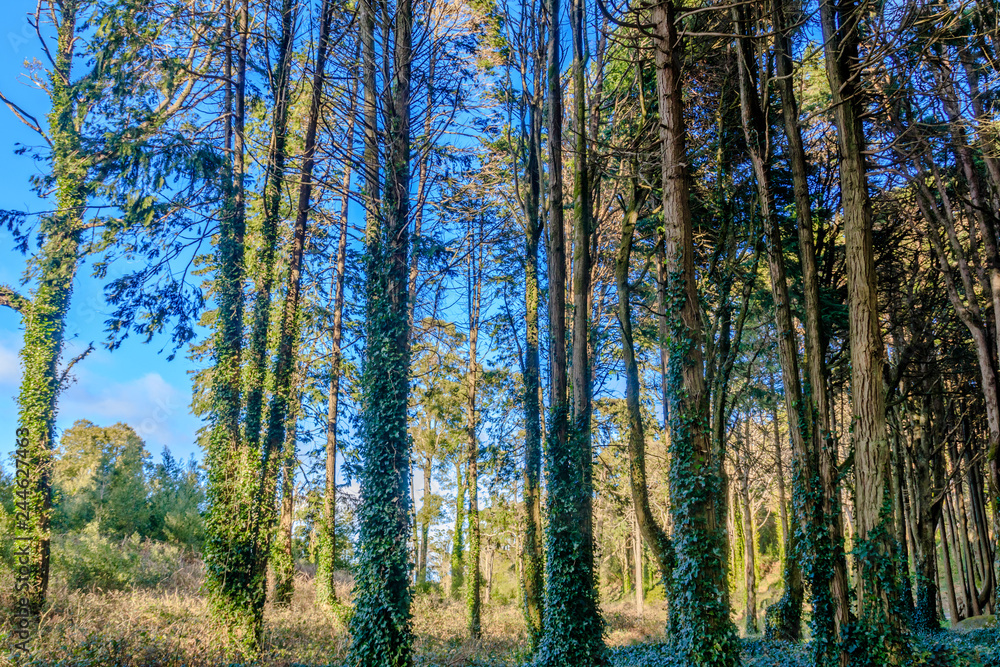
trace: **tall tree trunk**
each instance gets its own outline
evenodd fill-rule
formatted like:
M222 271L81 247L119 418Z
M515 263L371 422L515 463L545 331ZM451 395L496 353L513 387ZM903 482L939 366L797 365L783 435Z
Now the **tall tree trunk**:
M227 37L225 70L227 119L226 140L233 180L227 184L219 225L219 242L216 253L217 273L215 281L219 314L213 343L212 420L211 442L207 456L207 505L205 562L213 617L225 628L231 649L250 658L258 654L262 637L262 611L266 593L266 581L262 575L252 529L254 521L253 497L256 486L258 451L250 451L241 437L241 363L243 352L243 334L245 201L244 136L248 11L247 0L241 0L233 22L233 3L227 3ZM234 73L232 42L237 35Z
M549 39L550 197L552 216L550 222L550 316L552 346L551 400L553 434L549 442L547 464L548 519L544 634L539 647L537 663L546 667L605 665L606 657L594 578L592 497L591 398L589 354L589 309L591 285L590 231L592 212L586 132L586 110L583 50L583 0L570 0L570 23L573 47L574 113L572 117L576 140L574 155L574 216L572 281L573 318L572 337L572 424L570 428L566 389L565 298L561 285L567 279L563 243L561 136L562 109L559 64L559 1L549 0L550 35Z
M525 276L525 323L526 333L523 407L525 419L525 454L524 487L525 522L523 544L522 584L524 596L524 610L530 650L535 650L542 634L544 594L543 535L541 516L541 418L539 336L539 299L538 254L543 225L541 206L541 167L540 163L541 141L541 114L533 98L529 103L528 162L527 166L528 190L526 205Z
M244 437L249 448L256 449L260 443L266 366L268 329L271 320L272 292L275 275L274 269L281 213L281 200L284 194L286 151L293 51L294 29L297 11L296 0L283 0L281 11L282 28L275 69L271 74L273 82L272 93L274 101L270 142L265 169L260 253L255 259L260 271L251 320L251 327L244 379L244 391L246 398Z
M408 667L412 661L408 539L411 504L409 496L410 446L407 424L410 355L408 313L408 279L410 163L410 92L413 16L412 0L399 0L394 16L393 39L389 39L390 26L385 24L382 42L387 53L392 44L392 75L385 80L390 89L384 108L386 144L386 184L384 201L378 201L378 147L375 109L374 8L385 10L384 0L362 0L359 21L362 38L363 83L365 90L365 149L366 243L364 303L365 315L361 380L360 441L361 456L358 549L355 577L355 611L351 623L352 642L350 662L357 667Z
M672 548L668 536L652 515L648 495L645 460L645 431L641 416L639 371L635 355L631 314L629 271L634 231L645 196L638 186L636 174L632 176L628 206L624 214L621 239L616 259L615 272L618 301L618 319L622 334L622 346L626 377L625 401L628 415L628 436L627 441L629 460L630 489L638 527L658 566L665 590L669 590Z
M80 237L86 201L85 186L86 170L79 132L75 120L78 110L71 78L80 2L53 3L52 11L56 33L55 60L49 78L50 111L48 115L48 135L51 140L52 173L55 183L56 212L41 217L39 232L43 240L37 270L37 285L30 300L18 295L9 288L0 286L0 302L19 311L24 327L23 347L20 353L23 372L18 399L18 427L16 433L16 478L27 482L14 494L19 517L15 524L15 555L22 566L26 565L27 589L17 607L18 616L27 615L32 622L37 621L45 602L49 580L52 471L57 403L61 382L58 365L64 346L65 322L71 299L73 283L79 264ZM18 629L14 636L25 639Z
M795 93L791 55L791 41L785 27L784 0L773 0L774 46L778 85L793 180L793 192L796 205L799 252L805 307L806 384L803 388L804 409L812 413L814 465L818 464L822 492L821 511L829 536L818 545L823 551L815 555L828 563L813 570L820 576L812 584L821 588L823 597L829 596L833 606L829 615L814 615L814 633L829 637L833 644L842 646L845 629L851 621L849 591L843 542L836 444L833 438L829 392L827 387L818 272L808 179L808 170ZM848 659L842 650L839 657L842 663ZM836 650L836 646L827 643L829 650Z
M477 349L480 320L480 302L483 252L480 221L470 222L469 235L472 246L469 255L467 298L469 322L469 356L466 377L467 404L466 410L467 453L469 504L468 520L469 546L468 556L469 576L467 595L468 613L468 628L471 638L478 639L481 633L481 609L480 526L478 502L478 466L479 450L477 432L478 353Z
M256 495L253 501L251 532L253 540L255 563L261 577L265 576L273 524L276 519L272 499L275 491L282 448L293 407L295 389L293 383L299 339L299 320L302 276L312 200L313 174L327 59L334 8L333 0L324 0L320 22L309 111L303 149L303 159L292 243L288 261L288 281L281 319L273 372L272 394L268 409L267 433L261 453Z
M737 43L742 120L758 191L758 199L764 224L778 349L793 458L796 497L801 498L799 511L794 512L803 534L818 536L825 531L825 522L809 492L817 475L813 436L816 426L812 418L814 414L803 401L798 364L798 336L793 326L780 223L775 205L771 178L770 147L768 143L768 130L758 93L757 65L750 40L745 6L733 9L741 36ZM790 639L798 638L800 633L803 586L797 542L794 538L789 546L793 557L786 560L785 583L786 594L776 608L770 627L774 628L773 636ZM821 613L815 613L814 627L827 627L830 620ZM826 589L826 581L818 579L812 582L812 590L820 594ZM817 611L827 609L822 605L815 605ZM827 571L818 577L828 576Z
M457 493L456 502L456 518L450 560L450 597L457 600L464 584L464 547L463 530L465 507L465 489L467 481L463 479L462 467L462 458L460 453L455 460Z
M857 610L863 633L862 648L872 660L898 661L905 652L905 622L900 612L895 556L889 531L889 446L886 434L882 364L884 349L879 321L872 235L872 215L864 153L865 141L861 119L861 101L859 97L858 32L861 10L848 0L820 0L820 11L827 77L832 91L840 157L840 179L845 235L851 358L852 438L854 445L856 540L861 557L857 559Z
M708 394L705 385L699 300L694 261L693 227L690 208L681 72L681 43L677 34L675 4L669 0L651 8L654 27L656 74L659 103L663 194L665 265L667 280L665 312L672 345L667 374L668 409L670 421L670 492L677 559L671 607L677 617L679 651L693 665L729 666L739 664L739 646L726 603L719 592L727 586L724 568L715 555L725 549L725 527L717 522L716 508L723 500L718 461L713 460L713 448L708 430Z
M543 635L536 656L536 663L548 667L590 666L604 664L603 641L594 596L591 551L585 543L590 537L589 525L581 522L582 509L589 507L589 500L578 495L585 482L585 471L581 469L582 447L576 436L570 439L566 344L566 286L565 219L563 214L562 125L563 116L560 63L560 0L548 0L549 30L548 50L549 182L550 189L549 262L550 382L550 422L548 445L546 449L547 510L546 591ZM586 338L584 334L582 354L586 357ZM578 388L586 394L590 390L582 386Z
M317 600L330 605L336 601L334 573L336 557L336 461L338 445L337 428L339 413L339 394L341 373L344 296L345 292L346 250L349 226L348 215L352 171L350 161L345 159L342 187L339 236L334 275L335 287L331 336L330 377L327 409L324 508L319 551L317 562ZM354 76L348 93L349 99L347 118L346 145L353 148L355 131L358 81Z

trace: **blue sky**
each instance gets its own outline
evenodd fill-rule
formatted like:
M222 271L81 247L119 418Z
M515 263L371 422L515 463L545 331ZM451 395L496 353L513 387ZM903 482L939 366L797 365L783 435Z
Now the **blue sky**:
M79 270L67 322L67 342L63 361L73 358L92 341L96 349L73 370L77 380L60 398L57 428L60 433L78 419L88 419L102 426L124 421L138 432L157 461L164 446L168 446L173 454L186 459L191 454L202 457L194 439L201 422L190 414L191 383L188 374L193 365L181 353L171 362L166 361L167 353L158 351L170 342L164 336L145 345L131 337L112 353L103 347L103 324L110 309L105 306L101 282L91 277L89 264ZM8 0L0 5L0 91L41 120L48 110L45 97L25 78L25 61L40 55L37 37L27 20L27 12L35 10L35 0ZM13 154L18 143L34 146L42 141L4 106L0 106L0 209L38 211L47 207L30 189L29 176L40 169L30 157ZM23 332L18 314L7 308L0 308L0 459L7 465L14 444L17 412L16 401L21 372L19 358ZM0 228L0 282L26 293L31 286L20 285L27 259L13 249L12 235Z

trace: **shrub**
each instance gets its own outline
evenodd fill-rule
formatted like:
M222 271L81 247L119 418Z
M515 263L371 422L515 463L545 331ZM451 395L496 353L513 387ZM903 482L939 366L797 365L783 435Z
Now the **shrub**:
M67 586L72 589L97 588L104 590L123 590L131 588L150 588L160 585L184 566L184 554L180 547L165 543L142 539L136 534L119 540L102 536L98 531L97 523L93 522L77 533L53 536L53 572L55 576L64 579Z

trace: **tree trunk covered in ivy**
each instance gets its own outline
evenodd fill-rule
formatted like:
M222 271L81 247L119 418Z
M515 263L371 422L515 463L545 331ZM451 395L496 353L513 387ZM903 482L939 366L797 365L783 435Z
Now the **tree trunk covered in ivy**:
M19 311L24 327L23 347L20 353L23 374L18 399L17 458L18 479L26 479L27 486L19 486L14 498L18 512L28 515L26 522L21 515L15 525L16 548L28 547L26 609L33 618L39 615L45 602L49 579L53 449L55 419L61 382L57 367L64 346L65 320L69 308L74 278L78 268L84 208L86 204L86 167L77 120L78 110L76 88L71 80L74 51L80 7L78 2L66 2L52 8L56 32L55 60L49 75L49 96L51 103L48 121L56 210L41 217L39 232L44 239L37 263L37 285L30 300L6 288L0 288L4 293L3 303Z
M384 59L393 66L384 101L384 131L386 139L386 186L381 206L378 200L378 150L375 109L374 16L389 14L380 0L362 0L360 21L365 93L365 195L366 211L364 311L364 343L360 384L359 452L362 463L359 475L358 546L355 576L355 610L350 623L352 642L348 662L353 667L408 667L412 662L411 596L408 539L410 532L410 441L407 426L409 370L408 279L410 163L410 81L413 17L412 0L399 0L394 16L394 52Z
M226 147L230 154L231 180L226 183L224 200L219 222L219 240L217 245L215 289L218 312L213 343L214 367L212 378L212 423L206 465L208 471L206 493L207 501L205 562L207 585L214 619L226 633L232 651L251 657L259 653L262 636L262 613L266 591L266 581L257 563L257 550L252 533L254 514L251 499L257 488L259 451L248 449L241 433L241 362L243 354L244 246L245 223L244 162L244 137L248 7L244 0L233 15L233 3L227 3L224 72L226 84Z
M724 502L719 462L714 460L709 431L709 406L704 374L703 341L694 258L693 229L689 198L685 128L681 78L681 43L677 35L675 4L669 0L652 8L651 17L654 28L656 74L659 105L665 253L667 282L665 312L670 340L667 388L670 435L670 492L676 562L670 610L677 616L677 647L689 664L728 667L739 663L739 645L724 596L725 574L720 556L725 548L725 525L719 525L716 508Z
M270 144L267 157L263 196L263 217L260 235L261 250L255 260L260 272L260 281L256 288L244 379L244 390L246 401L244 436L250 449L258 447L261 435L264 388L266 369L268 328L271 320L272 292L275 275L275 263L279 226L282 219L281 200L284 193L287 134L290 99L290 86L296 6L294 0L283 0L281 11L282 29L273 78L273 105Z
M523 404L525 424L525 452L524 485L525 524L523 533L522 582L525 615L530 650L536 649L542 633L544 594L543 535L541 517L541 424L539 326L539 290L538 255L543 226L541 203L541 115L536 98L529 100L529 128L527 170L528 190L526 203L525 256L525 327L526 331Z
M289 266L289 282L281 321L266 435L261 443L259 428L259 385L262 381L263 348L251 349L247 391L249 428L241 437L239 425L241 395L239 377L242 316L229 318L233 310L243 311L233 303L242 300L242 249L233 253L220 250L219 291L220 326L216 344L232 349L217 350L216 379L222 392L216 394L217 408L226 408L216 428L221 432L210 453L210 488L209 547L206 554L216 617L227 627L237 649L248 656L256 656L261 649L263 610L266 594L266 572L277 514L274 499L288 414L298 334L297 320L301 277L311 193L311 181L325 65L333 7L331 2L325 2L322 12L300 182L299 200ZM220 248L242 242L245 208L242 184L244 101L249 10L244 1L237 18L239 37L234 105L236 181L232 217L240 221L233 227L240 235L229 234L224 220ZM280 195L281 170L284 160L283 138L274 136L268 158L278 161L266 167L265 206L265 237L276 241L277 207ZM285 90L277 89L276 98L287 96L287 77L294 20L294 3L283 5L283 27L276 80ZM257 302L251 329L251 345L265 346L270 296ZM285 133L287 125L287 110L277 109L274 133Z
M295 489L295 465L297 461L295 419L296 408L289 417L289 424L282 454L281 473L281 505L276 537L271 556L271 565L275 578L275 586L273 596L273 604L278 607L290 607L294 591L295 561L294 563L292 532L294 515Z
M334 573L336 558L336 460L338 444L337 433L341 371L343 319L347 241L349 228L348 209L350 198L351 170L350 162L345 160L340 215L340 226L335 268L335 291L333 309L329 392L327 409L324 508L317 560L317 600L331 605L336 600ZM348 121L345 144L353 148L354 144L357 91L357 76L349 88Z
M456 514L455 525L452 538L452 547L450 557L450 587L449 594L452 599L458 599L465 580L464 571L464 543L463 530L465 514L465 489L466 483L462 474L463 462L460 451L456 456L455 466L456 472Z
M544 631L535 662L546 667L586 667L606 664L606 652L594 584L591 503L590 397L588 347L588 329L590 278L590 190L588 178L583 59L583 7L580 0L571 0L570 16L573 39L573 73L576 105L574 125L577 133L575 187L575 249L573 287L575 311L573 331L573 425L571 429L568 400L565 325L565 292L566 274L563 207L562 150L562 96L560 84L560 57L559 0L549 0L550 23L548 65L550 219L549 230L549 309L551 350L550 431L546 455L547 504L546 561L546 583Z
M776 208L771 177L771 152L768 140L768 128L758 91L759 82L755 52L750 42L747 9L742 7L732 9L740 36L736 41L739 72L740 105L745 137L757 187L759 205L764 224L779 361L781 367L786 410L793 453L796 506L793 516L797 517L804 535L821 535L825 529L825 522L810 494L818 475L812 436L816 427L811 418L813 414L803 402L798 363L799 341L793 325L780 222ZM789 545L793 557L786 559L784 575L785 593L775 608L768 623L769 635L778 638L796 640L800 635L803 583L795 531L790 534ZM821 591L819 585L812 590Z
M478 499L478 469L479 449L477 431L478 349L478 339L480 323L480 299L482 284L482 226L480 221L470 221L468 237L471 244L467 277L467 303L469 322L468 350L469 354L466 376L466 389L467 481L469 498L468 513L468 526L469 546L467 562L469 578L467 592L468 628L471 637L478 639L481 633L481 583L480 552L481 536Z
M805 317L806 381L802 390L804 411L812 416L811 445L815 451L810 458L810 467L818 465L819 483L821 490L820 508L814 508L816 534L810 533L810 543L800 546L818 565L811 569L814 649L817 655L824 654L830 661L842 643L844 630L850 621L850 605L840 510L840 493L837 478L836 444L833 439L830 418L829 395L827 389L819 285L806 157L799 121L799 113L794 88L791 42L785 27L784 0L775 0L772 5L775 60L789 160L792 172L794 198L796 206L800 264L802 275ZM813 470L808 477L810 490L816 483ZM846 660L846 654L841 653L839 660Z
M859 93L858 48L861 13L852 1L821 0L820 7L827 77L832 91L840 157L840 178L846 250L851 359L852 435L854 449L857 586L858 636L853 638L873 665L899 661L905 653L904 619L900 613L900 597L894 547L891 534L891 499L889 489L889 445L886 432L882 367L884 350L879 322L872 233L872 214L864 154L865 142L861 118L863 108Z

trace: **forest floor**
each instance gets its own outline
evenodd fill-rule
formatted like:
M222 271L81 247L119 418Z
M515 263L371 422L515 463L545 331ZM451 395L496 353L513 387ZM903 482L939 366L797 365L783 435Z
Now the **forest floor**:
M171 581L171 587L155 591L74 591L58 585L51 591L51 605L44 615L29 658L18 663L37 667L196 667L229 663L213 636L207 601L198 591L195 572L185 581ZM415 667L513 667L526 661L523 622L520 609L513 603L484 605L481 640L467 639L464 604L431 594L417 596L414 602ZM266 649L259 664L277 667L339 665L345 656L348 638L342 617L313 603L312 580L300 577L291 607L266 609ZM613 667L682 667L685 663L674 656L664 636L665 612L662 603L648 604L641 619L630 602L605 604L606 639L611 650ZM964 633L947 632L915 639L912 664L964 667L1000 667L1000 632L995 628ZM808 667L809 646L747 638L743 639L743 664L747 667ZM9 652L0 654L0 665L14 665ZM3 628L11 627L6 612L0 620ZM9 630L0 633L5 648L9 641ZM346 581L338 592L343 600L348 591Z

